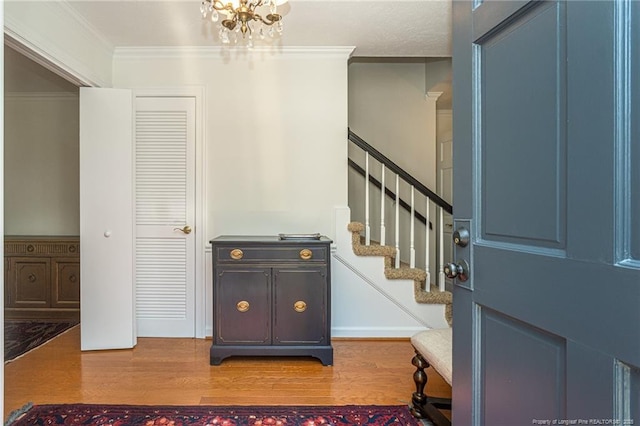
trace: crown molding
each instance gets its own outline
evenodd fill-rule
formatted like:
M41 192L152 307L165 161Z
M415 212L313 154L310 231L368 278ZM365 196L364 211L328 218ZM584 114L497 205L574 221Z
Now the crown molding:
M241 47L195 46L159 47L115 47L113 56L114 60L122 59L155 58L173 59L180 58L204 58L208 59L215 58L226 60L230 58L258 57L297 56L332 57L349 59L356 48L352 46L336 47L327 46L301 47L289 47L277 46L255 47L251 49Z

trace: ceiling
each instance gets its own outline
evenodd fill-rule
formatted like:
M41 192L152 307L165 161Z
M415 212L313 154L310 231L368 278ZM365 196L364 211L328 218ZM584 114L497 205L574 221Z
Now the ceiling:
M276 42L279 46L305 47L310 46L355 46L354 56L365 57L451 57L451 0L290 0L279 8L277 12L283 15L284 32ZM148 46L219 46L217 25L202 17L199 12L200 0L66 0L69 6L112 47Z

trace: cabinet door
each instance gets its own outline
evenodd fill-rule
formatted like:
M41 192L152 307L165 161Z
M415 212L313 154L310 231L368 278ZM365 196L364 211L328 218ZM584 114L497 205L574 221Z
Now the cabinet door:
M78 260L64 259L52 259L52 270L51 277L52 281L51 292L51 306L57 308L80 308L80 266Z
M271 314L270 269L256 268L222 268L217 271L214 293L214 310L215 314L214 323L215 340L216 344L266 345L271 343Z
M16 257L9 260L8 284L8 293L9 299L6 307L23 308L46 308L50 306L50 262L48 258L31 258L27 257L23 258Z
M326 343L327 337L327 278L326 267L319 267L315 268L288 268L276 269L273 273L274 313L273 344L319 344Z

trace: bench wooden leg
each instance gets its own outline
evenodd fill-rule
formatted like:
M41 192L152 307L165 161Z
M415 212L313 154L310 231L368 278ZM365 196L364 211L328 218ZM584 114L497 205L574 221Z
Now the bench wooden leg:
M413 377L416 387L416 391L412 395L412 406L411 411L414 416L418 418L424 418L421 408L426 402L427 399L424 390L428 380L426 372L424 370L429 367L429 363L424 359L420 353L416 352L416 354L412 360L412 365L416 366L416 371L414 372Z
M412 402L410 411L414 417L421 419L428 419L432 421L435 426L451 426L451 422L440 412L438 408L451 410L451 400L444 398L430 398L426 396L424 392L428 379L426 372L424 370L430 366L430 365L417 350L415 355L412 359L412 363L416 368L413 377L416 387L416 391L412 395Z

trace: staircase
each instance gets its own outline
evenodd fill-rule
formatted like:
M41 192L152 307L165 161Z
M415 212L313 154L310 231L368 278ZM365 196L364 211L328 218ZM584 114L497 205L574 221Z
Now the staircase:
M443 218L445 214L451 214L453 207L355 134L349 130L350 151L349 159L352 181L358 180L358 192L364 192L364 216L363 222L348 222L346 227L350 237L349 245L356 257L381 258L377 260L383 268L384 280L407 281L411 283L411 290L404 288L405 293L411 292L412 303L407 303L405 296L399 297L393 282L384 283L376 282L376 278L362 277L371 285L406 312L428 328L443 326L433 322L433 310L426 307L440 308L447 326L452 324L452 293L445 290ZM336 217L337 234L343 218ZM392 189L388 188L387 179L393 183ZM436 218L435 224L430 221L431 216ZM350 199L351 209L356 202ZM387 245L388 239L393 241L392 245ZM436 269L437 273L432 274L430 269ZM341 261L339 252L336 257Z
M362 244L362 234L365 228L362 223L354 222L350 222L347 228L352 234L352 243L353 252L359 256L379 256L383 258L384 262L384 276L390 280L408 279L413 281L413 296L416 302L426 304L438 304L445 305L445 319L450 327L452 324L452 293L448 291L440 291L438 287L430 283L428 290L426 286L427 274L423 269L414 268L402 263L397 269L395 265L396 251L395 247L374 244L366 245Z

